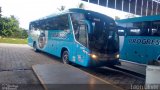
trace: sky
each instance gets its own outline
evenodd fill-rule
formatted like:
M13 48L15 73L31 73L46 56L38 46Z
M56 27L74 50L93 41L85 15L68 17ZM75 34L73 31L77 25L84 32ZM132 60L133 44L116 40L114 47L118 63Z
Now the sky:
M120 17L122 19L126 17L124 16L128 14L128 13L108 8L93 4L86 2L85 2L78 0L0 0L0 5L2 8L2 16L5 17L10 17L8 16L13 15L19 20L20 26L21 27L27 29L28 29L29 25L29 22L54 13L59 11L58 10L57 8L60 8L62 5L66 7L66 9L72 8L76 8L77 7L79 3L83 2L84 4L84 8L88 10L91 10L99 12L107 15L113 18L116 16Z

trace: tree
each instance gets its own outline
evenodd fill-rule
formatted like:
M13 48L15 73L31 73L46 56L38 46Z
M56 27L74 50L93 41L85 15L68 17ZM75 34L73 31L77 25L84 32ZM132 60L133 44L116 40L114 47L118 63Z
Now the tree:
M116 16L115 15L115 20L120 20L120 17Z
M5 18L1 18L0 23L1 28L0 32L1 36L8 37L12 35L14 26L13 20L11 18L3 17Z
M1 14L2 10L1 12L2 9L0 5L0 19L2 15Z
M0 18L0 36L4 37L8 37L21 38L27 38L27 33L25 29L19 27L19 22L13 15L9 17L4 17Z
M27 30L23 29L22 31L22 35L21 38L27 38L28 37L28 33Z
M84 9L84 3L79 3L78 6L78 8Z
M61 11L65 10L65 6L62 5L60 8L56 8L60 11Z

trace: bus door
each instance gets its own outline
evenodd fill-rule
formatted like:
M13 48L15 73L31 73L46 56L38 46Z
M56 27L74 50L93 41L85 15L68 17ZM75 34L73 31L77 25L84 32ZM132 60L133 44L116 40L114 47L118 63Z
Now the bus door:
M78 42L77 41L76 50L77 63L83 64L87 64L87 60L86 62L87 56L87 54L88 50L87 52L88 42L88 26L86 22L84 21L80 21L77 28L78 29L75 33L75 37Z
M151 39L154 40L154 41L156 43L152 44L153 49L152 47L151 51L152 49L154 54L151 54L152 60L156 60L160 61L160 20L158 21L154 21L152 22L151 35L152 33L151 37L152 35Z

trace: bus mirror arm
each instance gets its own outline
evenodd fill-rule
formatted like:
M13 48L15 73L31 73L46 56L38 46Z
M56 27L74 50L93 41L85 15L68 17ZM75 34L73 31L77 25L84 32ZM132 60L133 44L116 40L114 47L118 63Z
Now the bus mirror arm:
M67 34L71 34L71 31L69 30L66 31Z
M127 37L127 33L125 33L124 36Z

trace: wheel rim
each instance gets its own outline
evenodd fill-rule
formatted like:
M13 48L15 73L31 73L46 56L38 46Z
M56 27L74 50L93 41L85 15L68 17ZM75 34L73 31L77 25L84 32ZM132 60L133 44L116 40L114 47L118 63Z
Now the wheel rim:
M68 53L66 52L64 52L63 57L63 62L64 64L68 64Z

